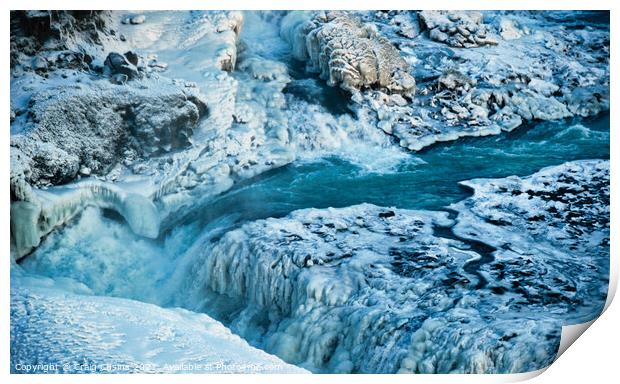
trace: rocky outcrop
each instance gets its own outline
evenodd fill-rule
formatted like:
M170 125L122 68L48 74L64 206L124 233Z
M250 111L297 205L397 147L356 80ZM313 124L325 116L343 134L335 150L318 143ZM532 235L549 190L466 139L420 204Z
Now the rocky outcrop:
M415 81L409 73L409 66L401 57L398 50L370 24L363 25L355 16L340 12L320 12L310 20L305 20L297 14L288 15L283 21L281 34L292 46L293 51L298 59L307 61L307 71L318 73L329 85L341 87L346 90L357 90L371 88L379 88L391 93L410 95L415 92Z
M207 114L207 106L189 90L185 90L169 84L143 82L140 87L125 87L109 85L104 82L94 82L85 87L54 87L34 94L30 100L28 115L21 120L22 132L11 137L11 190L15 198L23 199L18 186L13 183L13 179L22 179L32 186L46 186L66 183L74 179L80 172L84 174L104 174L117 163L129 158L165 152L187 146L198 121Z
M419 11L419 18L421 25L428 30L429 37L433 40L447 44L454 47L470 48L485 45L494 45L498 44L498 38L483 22L483 16L481 12L475 11Z
M42 72L47 69L56 68L78 68L87 69L93 57L92 48L100 45L104 37L110 35L109 23L110 11L30 11L11 11L11 69L19 66L21 70Z
M126 81L141 77L142 75L139 70L138 65L140 59L138 55L131 51L129 51L122 55L118 53L114 52L109 53L104 62L104 73L111 77L114 83L120 84L124 84Z
M398 99L383 90L370 90L353 96L351 107L362 120L373 121L378 128L394 137L402 147L416 151L438 142L454 140L466 136L493 135L513 130L529 121L561 119L576 116L592 116L609 109L609 32L607 24L599 24L576 30L561 27L565 23L544 13L524 13L464 12L462 17L450 16L453 12L423 11L416 14L424 26L424 18L437 32L454 27L453 39L460 35L457 24L480 30L494 37L496 44L463 44L450 47L423 34L413 39L404 38L382 12L362 12L364 22L375 24L379 32L399 48L400 55L409 62L417 82L416 97L411 101ZM498 37L503 32L505 39Z

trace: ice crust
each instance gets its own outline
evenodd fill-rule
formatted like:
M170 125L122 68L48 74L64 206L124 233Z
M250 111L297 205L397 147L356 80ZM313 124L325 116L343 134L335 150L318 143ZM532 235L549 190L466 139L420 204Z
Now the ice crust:
M456 47L472 48L484 45L498 45L498 40L483 22L483 14L478 11L438 11L426 10L419 13L419 18L420 22L429 32L429 37L434 40ZM502 24L503 29L507 28L505 24Z
M86 286L59 283L52 280L29 275L14 265L12 273L11 306L11 367L13 373L305 373L302 369L287 364L275 357L252 347L221 324L204 314L200 314L177 308L165 309L154 305L126 299L90 295ZM39 364L38 372L32 369Z
M357 91L351 87L345 87L352 92L352 109L376 127L395 137L402 147L416 151L438 142L455 140L465 136L485 136L512 130L531 120L552 120L575 116L590 116L609 109L609 51L608 30L600 24L573 30L564 27L552 13L541 12L504 14L500 12L455 11L387 12L339 13L336 20L346 19L350 25L358 18L365 27L398 48L398 56L410 66L407 75L415 78L417 91L414 99L408 100L386 89ZM323 26L312 19L312 12L290 13L282 20L281 33L291 46L293 55L299 60L309 60L309 68L321 68L321 77L326 78L330 51L318 56L320 65L313 64L310 53L317 45L316 41L329 41L329 22ZM333 51L345 57L359 57L356 41L358 35L364 35L366 30L360 27L342 45L346 48ZM446 88L441 79L447 74L457 72L465 81ZM319 13L317 18L330 18ZM308 48L304 53L304 40ZM327 44L317 46L327 48Z

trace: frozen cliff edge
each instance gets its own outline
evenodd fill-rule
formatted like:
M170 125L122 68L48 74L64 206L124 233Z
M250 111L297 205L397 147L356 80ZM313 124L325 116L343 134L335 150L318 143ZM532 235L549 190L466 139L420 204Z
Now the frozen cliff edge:
M136 233L151 238L157 236L160 218L172 209L164 196L196 186L178 178L189 169L198 176L212 195L233 185L221 175L228 172L223 160L231 153L231 143L223 143L232 122L235 92L225 71L232 71L236 64L238 39L243 19L239 12L192 13L195 26L191 36L180 36L186 45L192 42L202 48L208 59L200 61L200 76L207 85L205 94L194 82L163 77L167 64L157 60L157 55L134 50L132 37L142 36L141 44L147 44L150 38L158 39L157 30L162 26L142 16L140 25L123 26L122 12L41 11L27 12L11 12L11 166L12 238L16 258L21 257L38 244L41 238L76 215L84 206L91 205L114 209L122 215ZM225 151L219 156L206 149L203 142L209 142L214 147L221 147ZM137 193L125 185L135 184L136 178L145 187ZM156 30L146 34L139 28L145 25ZM237 144L234 155L248 151ZM91 178L90 182L80 183L82 178ZM230 141L239 142L234 134Z
M494 184L535 182L542 188L561 199L574 199L564 184L567 177L580 190L591 189L598 199L588 195L579 203L588 214L584 226L600 222L600 228L577 235L567 215L541 217L537 227L565 228L566 247L539 245L528 236L528 223L532 211L509 211L515 226L503 230L502 223L491 219L480 224L474 219L479 205L485 207L490 198L477 195L460 203L459 214L453 223L444 212L413 211L364 205L338 209L308 209L294 212L285 218L255 221L226 234L213 245L211 239L200 240L189 249L183 261L189 268L177 272L186 274L185 283L173 289L187 293L173 303L195 309L210 311L250 342L290 362L316 372L335 372L502 373L531 371L545 367L553 361L559 344L561 326L589 320L597 316L605 302L608 271L608 187L607 161L576 161L521 179L514 177L499 180ZM491 230L512 235L510 243L496 242ZM479 236L470 230L475 224L487 230ZM598 248L583 255L581 251L596 243ZM577 169L590 176L579 178Z
M11 236L14 256L17 261L38 246L42 238L57 227L66 223L87 206L94 206L111 209L119 213L126 221L131 229L135 234L149 238L156 238L159 233L160 218L157 208L149 198L139 194L126 191L120 187L112 184L98 181L86 181L72 184L66 187L57 187L47 190L33 190L29 201L18 201L11 203Z

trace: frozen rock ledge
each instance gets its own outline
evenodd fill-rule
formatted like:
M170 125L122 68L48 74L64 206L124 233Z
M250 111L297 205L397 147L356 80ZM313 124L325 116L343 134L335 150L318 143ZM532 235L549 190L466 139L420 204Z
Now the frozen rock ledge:
M291 46L296 58L307 62L307 71L318 73L331 86L337 85L346 90L357 90L365 88L378 87L392 93L411 95L415 92L415 80L409 73L409 66L389 40L381 36L372 24L363 24L354 16L341 12L319 12L313 17L303 13L293 12L286 16L282 22L281 35Z
M284 218L255 221L226 234L214 244L211 238L196 242L185 261L191 268L178 270L188 283L175 289L187 293L176 305L216 312L234 331L266 351L315 372L509 373L533 371L549 365L556 355L562 325L590 320L599 314L606 297L609 253L608 198L608 161L570 162L523 179L512 177L490 183L501 193L480 192L459 204L455 227L446 212L416 211L379 207L367 204L337 209L309 209L296 211ZM532 219L532 214L549 196L557 212ZM534 185L519 198L512 184ZM515 313L536 313L536 317L515 317ZM592 190L581 198L573 193ZM226 301L224 306L201 305ZM514 209L516 203L533 209ZM532 229L543 236L530 238Z

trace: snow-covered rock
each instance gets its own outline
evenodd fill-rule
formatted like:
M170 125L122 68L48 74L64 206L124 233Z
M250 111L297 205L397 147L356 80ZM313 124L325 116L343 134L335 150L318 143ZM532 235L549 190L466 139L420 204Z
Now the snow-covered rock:
M424 28L429 30L429 37L433 40L455 47L461 47L468 48L486 45L494 45L498 44L498 37L490 31L488 27L483 23L483 14L478 11L438 11L427 10L419 12L419 18L420 22Z
M167 82L146 80L134 85L117 86L103 81L90 82L82 86L58 86L46 87L30 96L29 113L18 121L20 130L11 137L11 180L23 179L32 186L42 186L66 183L73 180L81 167L88 167L93 173L103 175L125 158L124 152L128 150L134 152L136 157L169 151L187 146L199 120L207 114L207 105L190 89L181 88ZM12 180L12 191L20 200L26 196L20 196ZM15 93L19 93L21 84L17 81L14 85Z
M508 306L519 308L524 302L548 310L554 306L557 313L579 306L583 311L565 312L573 323L591 320L592 315L600 312L607 296L607 284L609 273L610 210L609 161L597 160L582 160L544 169L530 176L521 178L515 176L502 179L476 179L461 183L474 190L474 196L452 206L459 214L453 231L461 237L471 239L482 239L498 249L495 260L482 268L482 272L498 285L496 289L511 297L506 301Z
M401 58L398 50L388 40L381 36L371 24L364 25L355 17L346 13L338 12L319 13L311 19L304 18L300 13L292 12L283 19L281 34L291 45L297 59L307 60L307 71L318 73L331 86L338 85L346 90L356 90L364 88L379 87L390 92L410 95L415 92L415 80L409 74L409 65Z
M201 309L203 305L229 322L233 330L270 352L290 362L318 372L417 372L421 373L474 372L523 372L541 368L552 362L559 345L560 325L591 318L599 313L606 289L605 273L587 267L565 270L560 266L581 255L570 251L553 253L559 264L551 263L546 249L528 256L526 273L534 277L542 270L563 283L549 284L549 291L542 292L537 279L520 278L515 294L507 288L497 270L509 276L523 270L521 264L493 246L482 243L487 237L471 237L456 231L453 235L448 228L452 223L445 213L412 211L361 205L339 209L297 211L285 218L262 220L248 224L223 236L214 246L208 237L193 245L184 261L189 268L177 272L193 276L175 289L186 293L176 304ZM536 310L536 317L515 318L515 312L526 314ZM226 297L229 304L219 305L221 297ZM537 292L541 295L523 296L526 292ZM580 281L584 284L572 285L571 281ZM584 244L592 238L581 238Z
M91 11L87 10L65 11L60 10L46 11L11 11L11 70L36 71L43 75L46 71L60 68L87 69L93 58L98 54L101 43L110 35L109 23L111 16L111 11Z
M398 13L370 12L357 12L364 23L373 23L381 34L399 49L401 55L410 65L417 84L416 96L404 105L392 103L384 91L368 91L352 96L352 109L383 131L394 136L402 147L416 151L437 142L454 140L460 137L492 135L513 130L525 123L534 120L552 120L575 116L591 116L609 109L609 25L592 23L572 29L564 26L567 18L555 17L553 12L466 12L422 11L417 15L421 22L426 17L437 32L461 40L458 24L477 25L487 37L494 36L495 44L460 45L448 48L445 44L421 35L413 39L405 38L395 30L390 21ZM507 16L522 33L519 38L501 39L497 34L507 27ZM445 86L446 74L457 74L460 78L469 80ZM442 33L440 25L449 32Z

